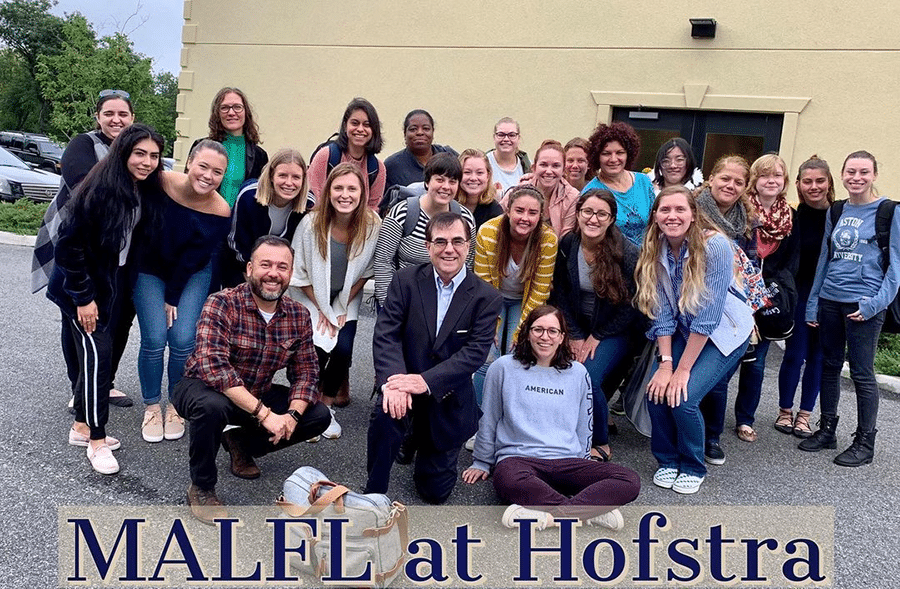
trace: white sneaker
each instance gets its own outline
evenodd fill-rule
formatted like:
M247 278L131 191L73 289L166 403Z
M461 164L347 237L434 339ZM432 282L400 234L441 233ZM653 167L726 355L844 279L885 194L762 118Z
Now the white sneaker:
M331 414L331 421L327 429L322 433L322 437L329 439L336 439L342 436L342 428L336 419L335 415L335 411L333 407L328 407Z
M316 443L320 441L321 437L321 435L318 435L314 437L306 440L305 439L306 443Z
M501 519L501 523L508 528L516 528L518 524L515 520L538 520L535 525L537 529L542 530L555 523L551 514L546 512L527 508L516 504L511 504L504 512ZM531 525L526 521L521 521L521 525Z
M95 450L89 443L86 452L88 458L91 464L93 469L99 473L110 475L119 472L119 465L110 448L105 444Z
M624 526L624 519L621 513L618 509L614 509L606 513L601 514L587 520L585 521L589 525L598 525L616 531L621 530Z
M144 440L151 443L161 442L164 438L164 427L161 412L158 408L157 410L145 410L145 412L141 428L141 433Z
M662 467L657 470L652 479L655 485L667 489L671 489L678 476L678 468Z
M681 494L692 494L697 493L701 485L704 481L706 477L701 477L684 473L680 473L674 482L672 489Z
M474 451L475 441L477 435L478 434L474 435L465 442L464 447L467 450L471 452Z

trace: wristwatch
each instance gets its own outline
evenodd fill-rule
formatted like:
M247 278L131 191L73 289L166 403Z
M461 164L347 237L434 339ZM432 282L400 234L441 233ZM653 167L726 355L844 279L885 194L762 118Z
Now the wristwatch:
M657 354L656 356L656 360L658 364L660 364L666 362L673 362L673 358L672 356Z
M300 422L302 415L300 412L294 409L291 409L286 413L290 416L298 423Z

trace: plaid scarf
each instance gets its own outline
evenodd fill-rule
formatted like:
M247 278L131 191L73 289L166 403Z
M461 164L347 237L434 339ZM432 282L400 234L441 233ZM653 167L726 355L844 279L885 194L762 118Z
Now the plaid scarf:
M753 193L749 198L756 210L759 224L757 228L757 252L759 257L763 259L776 250L781 241L791 233L792 227L792 210L783 195L778 196L769 211L766 211L760 202L757 194Z

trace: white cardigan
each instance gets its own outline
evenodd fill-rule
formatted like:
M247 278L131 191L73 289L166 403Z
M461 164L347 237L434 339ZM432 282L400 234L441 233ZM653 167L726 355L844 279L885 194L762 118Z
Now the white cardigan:
M303 218L293 238L292 245L294 249L294 268L289 290L289 296L304 305L310 313L314 332L314 345L329 353L336 344L338 338L327 333L322 333L316 328L320 309L333 325L337 325L337 317L346 313L347 321L356 320L363 295L362 290L352 301L348 300L353 285L362 278L371 278L374 274L373 266L374 250L380 226L380 219L370 226L361 253L348 259L344 285L335 299L333 305L329 304L331 291L331 239L328 240L327 254L324 260L320 254L314 229L314 221L318 211L314 210ZM319 308L307 297L300 287L311 286ZM353 254L348 250L348 256Z

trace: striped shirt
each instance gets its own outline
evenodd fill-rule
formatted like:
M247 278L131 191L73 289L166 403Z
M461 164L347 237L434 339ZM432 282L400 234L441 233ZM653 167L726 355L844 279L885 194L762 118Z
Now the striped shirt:
M545 224L540 245L540 258L536 273L532 276L522 276L523 287L522 312L518 325L535 308L545 303L549 297L558 247L558 238L549 226ZM497 265L497 258L499 227L503 217L501 216L487 221L480 227L476 241L474 271L478 276L499 290L501 280Z
M430 218L421 206L418 220L410 235L402 236L407 214L407 200L402 200L394 206L383 220L375 247L373 264L374 268L375 296L378 303L383 305L391 281L396 271L409 266L431 262L425 244L425 229ZM461 215L469 222L471 243L475 241L475 224L471 212L465 207L461 207ZM472 268L475 248L470 246L466 263L467 267Z

